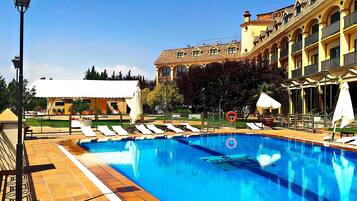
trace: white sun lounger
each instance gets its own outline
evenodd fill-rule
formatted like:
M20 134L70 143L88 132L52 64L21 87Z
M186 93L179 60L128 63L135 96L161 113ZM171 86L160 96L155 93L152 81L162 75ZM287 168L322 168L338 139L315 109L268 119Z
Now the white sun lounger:
M357 140L357 136L353 136L355 137L345 137L335 140L335 142L342 143L348 143L352 141Z
M164 124L167 128L168 129L174 131L176 133L183 133L185 132L181 129L176 127L170 123L166 124Z
M145 127L145 125L141 124L139 125L135 125L135 126L142 134L147 135L152 135L153 134L150 130Z
M81 126L81 130L83 134L87 137L96 137L95 131L94 133L90 126Z
M352 145L357 146L357 140L354 140L354 141L347 143L350 145Z
M246 123L247 127L252 130L263 130L255 124L253 123Z
M106 126L98 126L98 130L106 136L115 136L117 135Z
M188 123L181 123L181 125L185 126L185 128L195 133L199 133L201 131L199 129L192 126Z
M157 134L164 134L165 132L161 129L157 128L154 124L147 124L146 127L150 130Z
M127 136L128 134L128 133L124 128L123 130L122 126L118 125L120 126L112 126L113 130L120 136Z

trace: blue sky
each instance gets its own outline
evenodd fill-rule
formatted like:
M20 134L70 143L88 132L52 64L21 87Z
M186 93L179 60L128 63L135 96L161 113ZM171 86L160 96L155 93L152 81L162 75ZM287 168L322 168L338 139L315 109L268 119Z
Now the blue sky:
M140 73L151 79L156 75L153 63L163 49L182 47L189 45L195 45L200 41L221 38L235 37L240 39L240 25L243 20L242 14L246 10L250 10L253 15L266 12L295 3L291 0L175 0L55 0L32 0L30 9L26 12L25 25L25 77L31 82L42 77L58 79L82 79L84 72L93 65L100 69L128 71L130 69L136 74ZM18 13L14 7L13 0L1 0L0 5L0 72L8 81L14 77L14 71L10 60L18 53L18 44L19 20Z

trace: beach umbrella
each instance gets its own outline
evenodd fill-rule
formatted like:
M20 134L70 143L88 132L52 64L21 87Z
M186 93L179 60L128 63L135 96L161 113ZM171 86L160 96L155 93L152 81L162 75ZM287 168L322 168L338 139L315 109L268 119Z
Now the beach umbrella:
M337 122L341 123L340 124L340 128L343 128L348 125L354 121L354 116L353 107L350 94L349 91L349 87L347 83L345 82L341 82L340 87L340 91L338 100L334 113L332 121L333 126L334 124L334 129L335 131Z
M140 119L140 118L143 113L142 103L141 96L141 91L139 87L138 86L132 98L126 98L126 102L129 107L131 110L129 115L131 124L135 124L136 121Z
M277 101L266 94L267 93L262 92L257 102L256 106L259 113L262 114L264 109L269 109L269 110L273 109L277 109L281 108L281 104Z
M349 196L351 188L353 176L354 174L354 169L355 167L353 163L352 163L348 160L342 155L338 158L334 151L334 156L332 159L333 168L335 173L335 175L339 189L340 193L340 200L342 201L349 200Z

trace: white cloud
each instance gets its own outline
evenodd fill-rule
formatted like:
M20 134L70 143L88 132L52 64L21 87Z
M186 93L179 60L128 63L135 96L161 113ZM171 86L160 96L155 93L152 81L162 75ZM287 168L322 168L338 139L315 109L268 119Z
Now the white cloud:
M152 79L155 77L150 73L144 69L136 66L130 66L122 64L120 64L113 67L108 66L104 67L101 67L97 69L97 70L101 72L104 71L104 68L108 73L110 76L114 70L117 74L120 70L124 76L125 75L126 75L130 69L132 75L141 75L145 77L145 78Z

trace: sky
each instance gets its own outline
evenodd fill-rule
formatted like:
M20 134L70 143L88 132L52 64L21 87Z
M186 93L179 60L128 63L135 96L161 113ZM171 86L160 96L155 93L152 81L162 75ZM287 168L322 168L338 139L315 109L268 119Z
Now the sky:
M228 41L234 38L240 40L240 25L243 21L243 12L248 9L255 19L256 14L270 11L295 3L292 0L158 0L44 0L32 0L29 8L25 15L25 37L24 64L25 78L32 82L42 77L57 79L82 79L85 71L93 65L100 70L107 69L110 73L114 70L126 73L129 69L135 74L143 75L149 79L155 79L155 68L154 63L156 59L164 49L178 48L218 39L222 41ZM16 76L11 60L19 51L19 15L13 4L13 0L0 0L0 73L8 82Z

